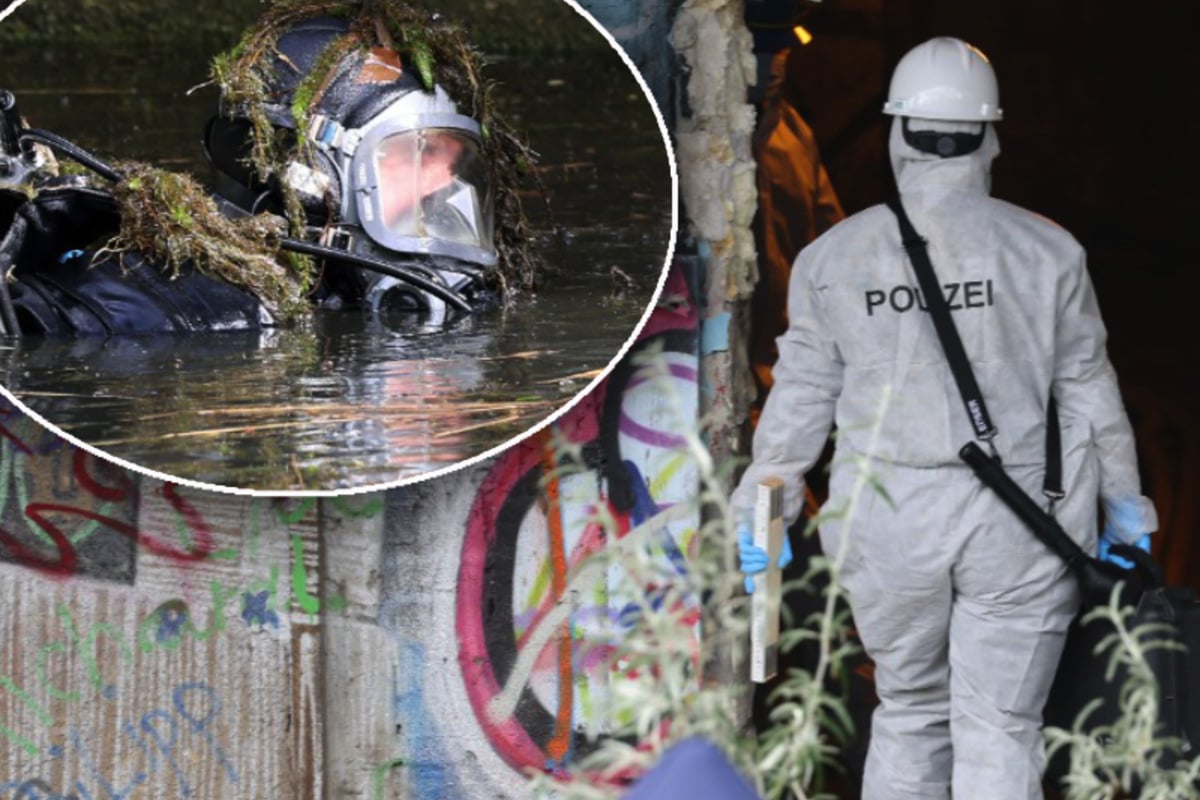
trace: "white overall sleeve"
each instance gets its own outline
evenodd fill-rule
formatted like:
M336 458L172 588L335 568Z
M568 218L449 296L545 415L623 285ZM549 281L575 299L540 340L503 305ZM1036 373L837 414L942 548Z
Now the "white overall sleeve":
M1129 543L1158 528L1157 516L1151 500L1142 496L1133 431L1123 405L1115 372L1106 354L1106 331L1092 284L1086 269L1084 251L1080 248L1072 268L1066 273L1062 287L1055 353L1054 395L1064 416L1087 421L1091 425L1100 471L1100 498L1110 524L1115 523L1120 537Z
M797 519L803 507L805 473L820 457L833 424L836 402L842 388L843 364L827 323L821 288L811 283L810 249L805 249L794 262L789 288L788 306L789 328L777 340L779 357L774 369L774 382L756 429L753 441L753 458L731 499L736 514L753 510L757 483L772 476L784 482L784 520L789 525Z

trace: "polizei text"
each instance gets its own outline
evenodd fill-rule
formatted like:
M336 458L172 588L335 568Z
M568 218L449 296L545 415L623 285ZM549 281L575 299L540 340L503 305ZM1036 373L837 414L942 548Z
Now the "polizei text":
M919 287L910 285L899 285L888 290L878 289L868 290L864 292L867 314L872 317L877 309L888 307L895 312L902 313L915 309L929 311ZM989 307L994 305L993 283L991 279L942 284L945 297L949 310Z

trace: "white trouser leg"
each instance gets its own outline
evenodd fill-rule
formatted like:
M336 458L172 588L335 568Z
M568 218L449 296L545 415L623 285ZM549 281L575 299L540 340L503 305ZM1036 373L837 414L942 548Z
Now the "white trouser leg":
M845 536L847 549L840 579L848 594L857 632L874 664L876 689L881 702L872 719L871 737L863 781L862 800L948 800L953 758L949 726L950 684L948 653L952 594L950 579L952 550L947 550L944 536L915 532L896 511L869 489L858 501L858 508L847 529L841 520L831 520L821 526L822 546L827 555L835 556ZM831 485L832 502L843 496L852 477L835 471ZM922 514L913 515L920 523Z
M978 510L954 570L955 600L950 626L951 726L954 745L954 797L977 800L1031 800L1042 797L1041 778L1045 762L1040 716L1062 653L1066 630L1078 607L1078 588L1062 562L1041 544L991 494L982 494L971 507Z
M875 664L875 681L880 703L872 718L872 730L863 784L863 800L944 800L948 799L953 754L949 724L950 702L950 678L947 656L947 637L950 611L948 590L938 595L897 594L856 581L851 596L858 632Z

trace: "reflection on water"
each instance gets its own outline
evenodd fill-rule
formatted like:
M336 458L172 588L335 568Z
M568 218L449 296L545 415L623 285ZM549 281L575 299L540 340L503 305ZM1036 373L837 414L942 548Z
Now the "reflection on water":
M4 385L38 413L81 440L149 469L207 483L259 488L347 488L412 477L479 454L526 430L582 389L613 355L612 338L594 324L590 329L564 324L569 312L588 306L584 302L542 313L540 303L458 320L448 329L422 332L414 325L397 329L352 313L323 313L302 330L184 336L65 340L34 338L14 343L5 355ZM610 301L601 305L615 313L635 311L633 304Z
M558 272L535 298L520 299L514 307L457 320L445 329L424 330L414 321L393 326L353 313L323 315L299 330L115 340L11 342L0 354L0 374L7 389L61 430L141 467L200 482L256 489L341 489L414 477L478 454L520 434L571 399L617 354L641 317L657 282L671 237L671 176L659 129L644 95L615 53L605 48L576 54L568 61L512 57L493 64L504 108L540 154L554 220L567 234L557 238L536 192L524 197L548 261ZM78 50L45 51L4 55L0 84L14 90L32 123L77 139L107 157L136 157L204 175L196 143L215 97L209 89L188 97L183 92L202 81L207 54L140 55L133 63L107 61ZM614 267L634 278L633 290L614 278Z

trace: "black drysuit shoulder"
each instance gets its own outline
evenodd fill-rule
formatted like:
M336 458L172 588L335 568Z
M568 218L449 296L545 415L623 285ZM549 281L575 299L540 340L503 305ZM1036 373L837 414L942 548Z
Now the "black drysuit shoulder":
M217 278L208 277L186 263L177 273L137 252L106 253L101 246L118 231L120 218L111 195L91 188L63 187L44 190L12 212L0 246L0 267L9 274L9 293L22 334L74 335L118 335L255 329L270 323L270 316L253 295Z

